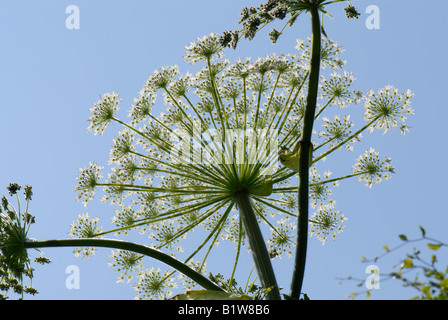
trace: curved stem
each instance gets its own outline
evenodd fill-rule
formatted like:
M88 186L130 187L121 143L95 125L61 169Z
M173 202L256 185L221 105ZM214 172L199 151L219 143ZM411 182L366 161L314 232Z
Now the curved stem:
M101 239L89 238L87 239L64 239L40 241L27 241L23 244L25 248L65 247L101 247L125 250L142 254L160 261L172 267L190 278L198 284L208 290L224 291L223 289L207 278L203 275L192 269L180 261L158 250L145 246L134 243L119 240L109 239Z
M243 190L235 193L235 198L241 218L253 257L255 265L260 281L262 287L270 290L267 294L267 298L270 300L280 300L280 294L268 251L256 217L256 215L250 200L250 195L247 191Z
M293 299L299 299L302 287L305 269L308 234L309 189L309 179L310 155L312 148L311 138L315 115L319 80L321 49L321 29L318 8L313 8L309 10L311 15L312 25L312 45L310 69L306 108L305 109L302 139L300 142L300 154L298 193L298 217L297 236L298 244L296 248L294 269L291 283L290 296Z

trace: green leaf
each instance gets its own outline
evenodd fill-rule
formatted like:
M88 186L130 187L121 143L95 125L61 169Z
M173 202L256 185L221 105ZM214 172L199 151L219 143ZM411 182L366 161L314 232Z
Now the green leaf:
M383 246L383 250L384 249L388 252L390 252L390 250L388 246Z
M431 288L430 286L426 286L422 288L421 291L422 292L427 296L425 297L429 299L430 297L431 299L431 294L430 290Z
M443 279L440 283L440 286L443 288L448 288L448 278Z
M438 250L442 245L443 244L434 244L428 243L427 245L430 249L434 250Z
M436 255L432 255L431 259L432 258L431 262L432 261L431 263L434 264L436 261L437 263L437 259Z
M349 295L346 295L348 299L349 298L354 298L359 295L357 294L359 293L354 292Z
M420 225L419 227L421 231L423 237L425 237L426 233L425 229Z
M408 240L406 236L402 234L400 234L399 237L401 240L406 241Z
M407 259L403 261L403 267L406 268L412 268L413 266L413 260L411 259Z
M249 188L249 193L260 196L268 196L272 194L273 188L273 182L271 177L265 177L262 184L252 187Z
M171 298L170 300L252 300L250 296L240 294L223 292L219 291L205 290L191 290L183 294L179 294Z

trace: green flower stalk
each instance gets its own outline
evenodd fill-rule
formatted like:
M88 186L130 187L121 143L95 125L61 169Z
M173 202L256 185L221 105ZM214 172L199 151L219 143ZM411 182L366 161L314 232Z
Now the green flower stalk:
M122 241L114 239L58 239L56 240L34 241L27 241L22 244L25 249L32 248L66 247L77 247L81 246L90 247L100 247L123 250L129 251L156 259L172 267L178 271L189 277L198 284L208 290L220 291L224 291L223 289L211 281L206 277L187 266L183 263L167 254L149 247L130 242Z
M312 141L314 123L326 108L336 104L343 108L352 102L358 103L363 95L359 90L347 91L354 78L348 75L333 74L328 81L323 76L319 85L319 73L327 64L336 69L341 68L345 62L327 53L339 51L337 46L328 41L323 41L327 36L319 17L320 13L331 16L326 10L326 5L345 1L349 3L345 10L347 18L358 18L360 14L350 2L345 0L326 1L322 0L269 0L257 8L243 8L240 21L243 25L242 30L225 33L222 42L226 45L235 48L238 39L243 36L249 40L253 39L257 32L276 19L282 20L290 15L281 31L275 29L269 34L271 41L275 43L287 25L291 26L300 14L306 12L310 14L312 37L310 46L305 46L300 40L297 47L309 49L309 71L307 96L303 109L303 122L301 135L292 152L284 149L280 152L280 161L287 167L298 173L298 212L297 235L298 243L295 258L295 263L289 298L299 299L304 275L309 224L319 231L311 230L311 234L322 235L320 240L325 241L329 230L335 229L337 225L336 221L342 221L346 219L342 214L338 220L333 210L333 202L329 202L330 205L319 205L318 210L309 220L309 198L326 190L325 184L356 176L361 180L367 181L367 186L371 186L373 179L378 183L385 162L384 170L394 172L389 159L381 162L377 159L373 160L378 154L372 149L358 159L359 163L354 166L354 174L322 182L313 183L310 179L310 167L344 145L351 151L353 143L360 140L361 133L366 130L372 131L376 128L386 130L399 125L403 134L409 129L405 121L407 116L413 113L408 100L414 95L409 91L401 96L395 88L388 86L376 94L371 90L365 100L365 117L367 124L353 134L350 129L353 125L349 120L349 116L345 116L342 123L337 114L332 122L324 116L324 130L318 134L326 139L320 144ZM328 99L323 106L317 105L319 86L322 90L321 98ZM323 146L329 148L317 156L313 155ZM289 191L291 188L285 188L281 191ZM386 172L383 177L390 177ZM337 230L343 230L339 226Z
M309 215L308 211L309 207L309 169L311 165L310 156L312 152L312 144L311 139L316 111L318 90L321 55L321 29L318 8L310 8L312 31L312 45L310 63L310 74L306 108L304 114L304 122L301 140L300 141L299 166L298 205L298 216L297 239L298 243L292 280L291 282L290 297L299 299L305 270L305 265L307 246ZM326 225L325 220L323 225Z
M12 183L7 188L11 196L17 195L18 208L16 209L4 195L2 199L2 205L0 210L0 291L5 293L0 295L2 299L8 298L8 291L12 290L15 294L20 294L22 298L25 293L34 295L39 292L32 286L33 270L27 249L36 249L41 254L34 261L41 264L50 263L49 259L45 258L39 248L60 247L77 247L94 248L102 247L123 250L129 254L140 255L136 260L140 260L142 256L147 256L160 261L172 267L187 276L207 290L220 291L225 291L206 277L169 255L155 249L134 243L113 239L98 239L90 238L99 230L95 222L86 215L79 216L81 223L73 228L82 234L84 238L72 239L62 239L38 241L28 237L30 226L35 223L35 218L28 211L29 202L33 194L30 186L25 187L26 210L22 212L17 192L22 187L16 183ZM24 277L29 277L31 286L24 286ZM92 253L88 249L86 253Z

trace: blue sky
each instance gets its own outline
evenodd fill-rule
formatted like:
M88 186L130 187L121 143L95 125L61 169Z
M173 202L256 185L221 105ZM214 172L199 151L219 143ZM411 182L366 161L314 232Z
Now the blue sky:
M110 217L114 208L96 203L86 209L75 198L74 189L78 169L93 160L105 164L116 129L100 137L87 132L89 109L102 93L117 90L122 98L122 112L126 111L151 71L167 65L178 64L183 73L192 68L183 62L184 46L208 33L236 28L242 6L257 5L265 1L168 0L164 1L22 1L0 0L0 146L0 187L12 182L32 185L34 192L31 211L38 219L31 236L37 239L66 238L71 222L80 214L86 212L93 216ZM345 70L352 72L357 79L353 85L360 90L378 89L390 83L403 92L410 88L415 94L413 105L416 114L408 120L412 130L403 138L398 131L383 135L380 131L366 136L358 153L371 146L391 157L397 173L388 181L368 189L354 181L343 183L334 193L338 208L349 218L345 230L335 242L329 240L324 247L316 238L311 238L303 290L313 299L344 299L344 294L359 290L352 281L340 283L335 279L351 275L364 278L366 265L360 262L361 256L372 257L382 253L384 244L392 247L399 244L398 234L419 237L418 225L424 225L429 236L446 241L448 218L444 201L447 195L446 181L446 121L448 113L444 96L448 88L445 78L448 65L446 58L448 23L445 16L448 3L441 0L434 2L431 8L416 0L373 1L352 1L363 15L357 21L345 20L343 6L334 5L329 8L334 18L325 18L325 27L328 35L344 47ZM70 248L43 250L53 263L43 268L37 266L34 284L40 292L39 299L132 299L134 290L125 284L116 284L116 272L107 266L109 250L101 250L91 259L74 258ZM294 52L295 38L304 39L310 35L309 17L304 15L274 46L265 35L258 35L254 41L241 41L236 52L229 51L225 54L230 59L249 56L255 58L276 52ZM384 281L370 299L406 299L416 294L410 289L404 289L395 281ZM281 285L289 288L292 258L273 262ZM73 4L80 9L80 30L67 30L65 8ZM367 17L365 10L370 4L380 8L380 30L370 30L364 25ZM66 289L66 268L75 264L80 270L80 290ZM413 248L410 244L407 249L377 263L381 273L386 273ZM351 168L351 160L343 158L334 164Z

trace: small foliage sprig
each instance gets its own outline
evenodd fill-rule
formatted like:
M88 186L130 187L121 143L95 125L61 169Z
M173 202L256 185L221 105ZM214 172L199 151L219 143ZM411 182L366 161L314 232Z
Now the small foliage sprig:
M400 234L399 237L402 242L394 247L383 246L384 252L380 255L368 260L363 256L361 260L364 263L376 263L380 260L406 246L413 244L415 245L411 253L407 253L404 258L400 260L398 264L394 265L391 272L380 274L380 281L397 280L401 282L403 287L407 287L412 288L418 291L418 295L409 298L412 300L448 300L448 264L444 267L440 268L438 258L436 254L439 250L448 248L448 244L442 241L426 236L426 230L421 226L419 226L421 237L409 239L406 235ZM354 292L345 296L353 299L364 293L367 298L371 297L374 289L368 289L364 291ZM357 287L365 286L366 279L361 279L350 276L339 280L342 281L349 280L358 282ZM432 253L429 258L424 255L425 249ZM424 242L424 248L416 246Z
M7 299L11 292L18 295L22 300L25 294L34 295L38 293L37 289L32 286L33 269L31 265L31 261L26 249L20 244L28 240L28 234L30 226L35 223L35 217L29 213L29 203L32 199L32 187L28 185L24 187L24 197L26 202L25 209L21 204L18 192L22 189L22 186L16 183L11 183L6 187L10 196L17 198L17 204L15 207L5 195L1 198L0 217L0 299ZM43 265L51 261L42 254L33 261ZM25 284L24 279L29 278L29 285Z

